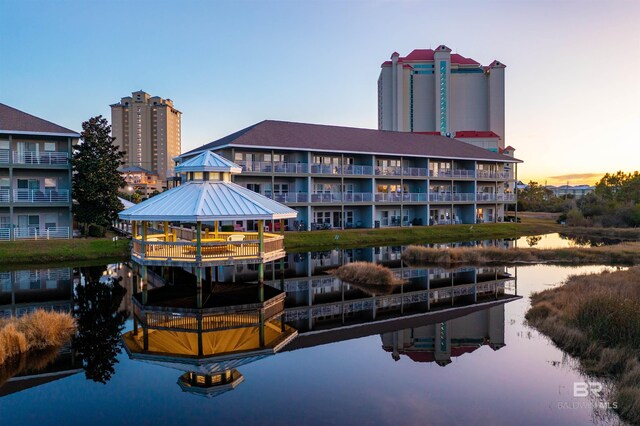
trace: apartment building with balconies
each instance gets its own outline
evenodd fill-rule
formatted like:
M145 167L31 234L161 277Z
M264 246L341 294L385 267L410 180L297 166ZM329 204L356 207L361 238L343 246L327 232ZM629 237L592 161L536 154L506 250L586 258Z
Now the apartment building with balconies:
M71 192L72 172L70 160L73 146L81 135L73 131L0 103L0 241L70 238L72 234L72 196Z
M206 149L213 150L241 166L244 172L233 177L235 182L296 209L299 217L287 223L288 229L312 229L436 225L503 221L509 206L513 209L516 199L514 188L519 160L453 139L440 136L266 120L181 155L177 162L185 161ZM253 223L239 223L235 225L252 229Z

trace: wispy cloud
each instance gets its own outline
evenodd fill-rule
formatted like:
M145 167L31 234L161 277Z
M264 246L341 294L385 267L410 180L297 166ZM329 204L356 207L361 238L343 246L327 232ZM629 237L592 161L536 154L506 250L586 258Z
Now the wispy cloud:
M578 174L569 174L554 176L549 177L549 179L570 181L577 180L591 180L595 179L598 180L605 174L601 173L580 173Z

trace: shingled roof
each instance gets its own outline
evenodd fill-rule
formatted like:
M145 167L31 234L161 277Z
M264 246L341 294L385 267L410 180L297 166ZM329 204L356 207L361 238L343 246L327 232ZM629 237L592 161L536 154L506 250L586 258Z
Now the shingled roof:
M16 109L4 104L0 103L0 133L25 134L38 134L52 136L57 136L80 137L80 135L72 130L63 127L48 121Z
M437 135L428 135L404 132L387 131L313 124L266 120L180 155L180 158L187 158L208 149L214 150L229 147L237 147L261 149L266 148L288 150L308 150L341 153L353 153L398 156L402 155L435 158L479 160L506 162L522 162L517 159L490 151L458 140Z

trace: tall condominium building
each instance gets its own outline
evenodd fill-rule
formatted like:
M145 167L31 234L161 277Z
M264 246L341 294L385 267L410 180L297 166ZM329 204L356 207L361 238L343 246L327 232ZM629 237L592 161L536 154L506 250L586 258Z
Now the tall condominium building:
M434 49L416 49L403 58L395 51L390 60L383 63L378 81L378 129L385 130L437 134L448 136L494 151L505 148L505 65L496 60L486 67L474 60L454 53L447 46L441 45Z
M80 135L71 130L0 103L0 241L70 238L72 234L72 198L71 194L72 170L70 160L73 145L77 144Z
M149 95L143 91L136 91L131 96L123 97L119 103L111 105L112 135L120 149L126 153L125 160L127 167L135 166L143 168L158 175L158 189L165 187L167 179L173 177L173 163L172 158L178 156L181 150L181 112L175 108L171 100Z

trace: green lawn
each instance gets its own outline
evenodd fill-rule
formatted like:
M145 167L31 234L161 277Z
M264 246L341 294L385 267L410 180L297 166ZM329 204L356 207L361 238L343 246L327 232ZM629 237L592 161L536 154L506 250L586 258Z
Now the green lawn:
M90 260L119 261L130 258L129 240L120 238L115 244L109 236L108 238L80 238L68 240L26 241L4 242L0 243L0 266L12 264L44 264L65 261L85 261Z
M558 232L563 228L549 220L535 219L528 219L520 223L500 223L465 225L452 225L394 228L366 229L334 230L302 232L289 232L285 234L285 248L289 251L301 251L336 248L350 248L380 245L402 245L416 243L429 243L463 241L490 239L512 238L522 236Z

